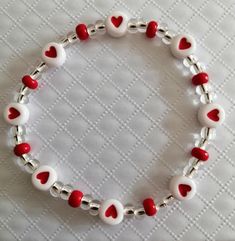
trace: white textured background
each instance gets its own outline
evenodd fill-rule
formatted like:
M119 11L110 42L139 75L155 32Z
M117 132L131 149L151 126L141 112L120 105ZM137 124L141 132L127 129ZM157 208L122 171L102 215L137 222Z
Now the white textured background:
M69 208L65 202L56 200L32 187L29 176L14 165L12 152L6 144L6 131L8 126L0 119L0 241L22 240L27 241L56 240L120 241L157 240L161 241L180 240L190 241L209 240L227 241L235 239L235 143L235 117L234 113L235 69L235 0L199 0L195 1L183 0L130 0L126 1L110 0L54 0L50 1L34 0L0 0L0 100L1 110L13 97L13 93L22 76L37 62L42 47L48 42L56 39L74 28L78 22L93 23L96 19L104 18L114 10L124 10L134 17L144 16L148 21L152 18L162 22L167 22L171 28L180 32L191 32L196 38L198 45L197 54L207 65L216 92L227 113L226 123L218 129L218 138L210 147L211 160L197 179L199 191L193 200L185 203L176 203L168 209L159 213L156 217L143 220L126 220L117 227L106 226L98 218L94 218L81 211ZM63 182L72 184L87 193L92 193L95 198L104 198L115 197L125 203L129 201L136 202L150 195L160 199L167 193L167 183L171 175L179 173L186 164L189 157L188 153L199 131L196 115L198 97L194 93L187 72L177 67L177 62L171 58L168 48L156 40L152 41L139 34L116 40L106 36L86 43L77 44L67 51L68 59L63 68L46 73L41 81L39 90L31 96L30 109L32 114L29 124L29 139L32 144L35 155L40 161L54 166Z

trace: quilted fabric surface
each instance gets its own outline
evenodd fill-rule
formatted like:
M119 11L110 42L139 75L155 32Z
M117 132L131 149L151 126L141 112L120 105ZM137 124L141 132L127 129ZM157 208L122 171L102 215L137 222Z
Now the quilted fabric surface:
M103 19L114 10L123 10L132 17L142 17L148 20L155 19L160 22L167 22L170 28L181 33L191 33L197 40L197 55L206 65L211 78L212 85L218 97L218 102L224 106L227 118L225 123L218 128L216 140L210 145L210 160L196 178L198 189L196 196L190 201L181 203L177 202L153 218L146 218L142 220L130 219L112 228L104 224L98 219L80 210L69 208L65 201L55 199L48 195L33 188L28 174L21 171L14 163L14 158L7 142L9 126L0 118L0 241L7 241L43 241L77 240L100 241L127 241L149 240L170 241L176 240L185 241L215 240L220 241L235 240L235 115L235 81L235 0L229 0L155 0L91 0L53 0L49 1L35 0L0 0L0 110L13 99L21 78L28 71L39 61L41 48L48 42L56 40L70 31L80 22L93 23L98 19ZM128 35L120 39L112 39L106 35L90 41L76 44L67 51L67 62L62 68L49 71L42 77L39 90L31 95L29 105L31 116L28 125L28 139L32 145L34 156L43 163L53 166L64 183L69 183L98 199L116 198L124 203L131 202L136 203L151 195L160 201L168 192L167 186L171 176L180 173L190 158L189 152L198 137L200 127L196 119L199 99L191 85L189 73L172 58L168 47L157 40L146 39L143 34Z

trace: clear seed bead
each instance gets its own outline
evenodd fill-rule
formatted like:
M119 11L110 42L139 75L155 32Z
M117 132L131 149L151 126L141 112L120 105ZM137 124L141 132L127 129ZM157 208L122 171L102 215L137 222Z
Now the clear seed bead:
M95 216L99 214L99 210L101 203L99 200L93 200L90 202L90 206L89 213L93 216Z
M146 32L147 26L148 25L147 21L142 20L144 19L139 19L137 23L137 28L139 32Z
M30 76L34 79L38 79L40 78L42 73L47 69L47 67L46 63L40 60L41 61L37 61L36 66L36 67L30 74Z
M165 23L163 23L158 26L158 30L156 34L157 34L158 37L163 38L168 30L168 25Z
M203 127L201 130L201 137L203 138L207 138L208 140L212 140L216 138L216 129L214 128Z
M65 185L61 182L58 181L54 183L50 189L50 194L54 197L60 197L60 195L62 188L62 187Z
M164 37L162 39L163 43L167 45L168 45L172 42L171 41L175 35L175 32L170 30L166 32Z
M29 102L29 100L28 96L21 94L19 94L14 97L16 98L14 98L17 103L26 104L30 103Z
M92 200L92 196L88 194L87 194L83 196L82 199L81 205L81 209L85 210L89 210L90 208L90 204Z
M31 160L32 158L30 154L26 154L20 157L16 157L15 160L16 164L20 167L24 167L27 163L27 162Z
M200 148L204 148L205 149L209 143L209 140L205 138L201 138L201 139L195 141L195 146Z
M217 96L216 95L215 93L208 93L201 95L200 99L201 103L206 104L211 103L215 101Z
M133 18L129 20L128 25L128 32L132 33L136 33L138 30L138 20L137 19L133 19Z
M200 85L196 87L196 92L198 95L202 95L202 94L211 92L212 90L212 86L211 85L207 83L207 84Z
M96 28L94 24L90 24L87 26L87 30L90 38L94 38L97 32Z
M171 206L175 200L173 196L170 194L164 198L163 201L167 206Z
M67 36L68 40L71 45L77 42L78 40L77 34L76 33L72 31L73 32L69 32Z
M31 90L23 84L21 84L19 88L19 94L24 95L29 95L31 92Z
M190 70L193 75L197 74L201 72L204 72L206 70L205 65L199 62L198 62L196 63L195 63L190 66Z
M65 48L69 46L70 44L67 36L60 38L58 42Z
M22 135L18 135L14 136L14 137L9 139L9 146L13 147L18 144L25 142L25 137Z
M139 218L144 217L146 213L145 212L144 208L143 207L140 207L136 208L134 212L135 216Z
M64 48L68 47L76 42L77 42L78 39L76 33L72 31L73 32L69 32L66 36L61 38L59 41L59 42Z
M68 200L69 197L74 188L73 187L72 185L68 184L69 185L64 185L61 190L60 193L60 195L61 199L66 200Z
M105 22L102 20L97 20L95 23L95 28L98 34L103 35L101 34L105 34L106 30Z
M124 214L128 217L133 217L135 214L135 210L134 206L130 204L126 204L124 208Z
M39 167L40 163L37 159L32 159L25 164L25 168L26 172L30 173L31 174Z
M185 176L194 175L195 173L199 168L202 162L199 160L195 158L191 158L188 163L188 165L186 165L183 171L183 173ZM194 173L190 173L192 172L192 169Z
M184 66L188 68L193 64L198 62L198 57L194 55L189 55L191 56L186 57L183 61Z
M190 178L192 178L197 174L198 168L195 166L191 166L188 171L188 173L186 173L186 176Z
M26 130L25 126L14 126L10 128L9 135L9 136L13 137L12 136L14 137L15 136L21 136L26 134Z

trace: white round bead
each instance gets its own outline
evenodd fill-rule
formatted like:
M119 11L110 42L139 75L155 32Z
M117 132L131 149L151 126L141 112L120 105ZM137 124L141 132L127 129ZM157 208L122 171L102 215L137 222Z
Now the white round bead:
M50 43L49 43L43 48L42 53L42 57L46 64L51 67L58 67L64 64L64 63L66 59L66 53L62 44L54 43L56 42L52 42Z
M124 208L122 204L117 200L113 199L111 199L104 201L101 205L99 211L99 215L102 221L103 221L108 224L113 225L119 224L123 219L124 215Z
M3 114L6 121L8 123L12 125L23 125L28 121L29 117L29 111L26 105L18 103L10 103L5 109Z
M57 174L54 169L49 166L47 166L45 165L40 167L33 173L32 178L32 183L36 188L40 190L45 191L49 190L53 184L57 181Z
M182 59L194 53L196 49L196 43L194 39L191 35L190 35L181 34L174 37L173 38L171 42L170 48L173 55L174 56L177 58Z
M107 33L113 37L119 38L126 34L128 26L128 21L129 19L127 15L122 12L118 11L114 12L110 15L107 17L106 21L106 25Z
M225 119L225 112L223 108L219 105L214 103L209 103L211 104L202 105L199 110L198 113L198 119L200 123L204 126L212 128L214 128L221 124L222 124Z
M187 200L192 199L196 192L196 186L195 182L191 179L185 176L174 176L171 180L169 186L169 188L173 196L177 199L182 201L183 200Z

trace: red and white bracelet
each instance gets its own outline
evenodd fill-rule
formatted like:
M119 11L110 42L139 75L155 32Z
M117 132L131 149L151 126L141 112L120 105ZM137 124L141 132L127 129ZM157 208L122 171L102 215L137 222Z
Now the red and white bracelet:
M200 166L204 164L208 159L209 155L206 149L207 145L215 136L215 128L223 122L225 118L225 112L221 106L213 102L214 96L208 83L209 77L204 68L195 55L196 43L193 37L187 34L182 34L176 35L173 31L169 30L166 24L159 24L155 21L146 22L142 20L134 19L129 19L125 13L119 11L109 15L105 21L99 20L94 24L87 25L83 24L78 24L74 32L70 33L58 43L54 42L49 43L42 49L42 61L29 75L25 75L22 79L22 85L20 89L15 102L9 104L4 111L4 117L7 123L14 125L11 129L11 138L14 138L14 153L19 159L19 164L28 172L32 174L32 183L38 189L44 191L50 191L52 196L61 198L68 201L69 205L74 208L80 207L84 210L87 210L93 216L98 215L105 223L113 225L119 224L123 220L124 216L132 217L148 216L152 216L156 214L158 210L165 207L175 200L189 200L196 194L196 184L192 178ZM31 147L29 143L25 142L25 136L26 132L25 125L29 119L29 111L27 105L27 101L28 95L38 87L38 80L43 72L50 67L58 67L64 64L66 57L66 53L65 48L77 42L87 40L99 35L107 33L111 36L117 38L122 37L128 33L145 33L147 38L153 38L157 37L161 39L163 43L169 45L172 55L181 61L186 68L188 68L192 75L192 84L196 87L196 91L199 96L202 104L198 111L198 119L203 127L200 134L201 138L195 145L191 152L192 157L181 175L173 177L169 184L169 195L164 198L161 202L156 204L152 197L145 198L140 205L135 206L131 205L124 205L116 199L110 199L102 201L94 200L91 195L85 195L79 190L74 189L71 185L65 185L58 180L57 173L52 167L45 165L40 165L40 162L32 157L30 153Z

